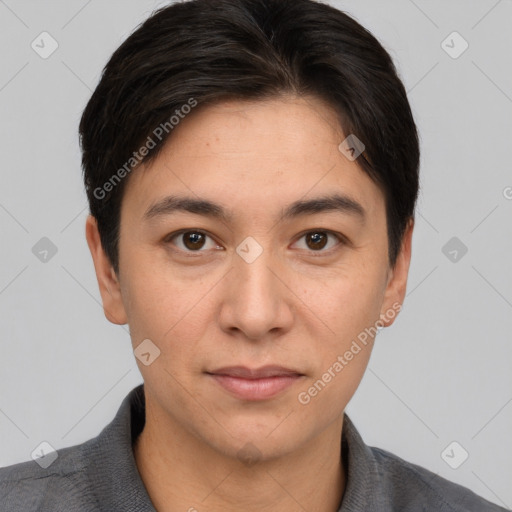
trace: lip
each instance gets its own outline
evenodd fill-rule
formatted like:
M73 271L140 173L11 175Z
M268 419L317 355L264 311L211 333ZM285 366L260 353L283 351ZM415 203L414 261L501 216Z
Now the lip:
M269 399L283 392L303 377L305 376L298 371L278 366L266 366L256 369L252 369L241 366L221 368L207 373L214 380L225 390L240 399L254 401Z
M301 372L280 366L274 365L268 365L256 369L252 369L242 366L236 366L220 368L207 373L215 375L222 375L245 379L261 379L279 376L302 375Z

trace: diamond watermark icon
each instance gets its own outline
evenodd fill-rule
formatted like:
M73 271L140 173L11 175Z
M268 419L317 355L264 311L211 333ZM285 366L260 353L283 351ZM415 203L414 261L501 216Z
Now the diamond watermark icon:
M441 457L452 469L456 469L462 465L466 461L470 454L456 441L452 441L441 453Z
M363 142L354 134L350 134L338 147L339 151L350 161L355 161L365 150L365 146Z
M133 352L136 357L146 366L148 366L151 364L160 356L161 352L157 345L153 343L150 339L145 339L137 346Z
M236 251L239 255L245 261L249 264L253 262L262 254L263 250L262 246L252 237L250 236L246 238L237 246Z
M448 259L454 263L458 263L465 255L468 251L468 247L457 237L452 237L442 248L442 252Z
M441 48L453 59L457 59L468 49L469 45L467 41L463 38L461 34L455 31L450 34L443 40L441 44Z
M41 468L45 469L49 467L58 457L57 451L47 442L43 441L31 452L31 457Z
M250 467L259 461L263 457L260 451L254 444L250 443L246 443L237 453L237 458L244 464Z
M47 59L59 48L59 44L48 32L44 31L34 39L31 44L32 49L43 59Z
M46 263L56 255L58 249L56 245L47 237L42 237L32 248L32 252L41 262Z

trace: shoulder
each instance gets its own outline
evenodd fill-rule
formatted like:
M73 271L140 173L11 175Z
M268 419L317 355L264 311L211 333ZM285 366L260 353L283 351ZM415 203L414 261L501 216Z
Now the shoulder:
M82 443L59 449L55 452L45 453L38 451L39 458L0 468L0 512L92 512L120 510L153 510L150 500L136 466L132 450L132 442L144 427L144 392L142 384L135 388L126 396L112 421L104 427L98 435Z
M395 510L426 512L434 511L439 512L501 512L508 510L486 500L465 487L450 481L418 465L409 462L385 450L374 447L370 447L379 468L380 477L386 482L387 491L393 495L392 500L396 505Z
M93 512L98 510L95 503L95 499L90 492L86 470L87 466L84 448L91 441L62 449L56 451L57 459L51 460L55 456L51 453L40 459L41 463L31 460L0 468L0 500L2 512L21 512L46 511L59 512L80 510Z

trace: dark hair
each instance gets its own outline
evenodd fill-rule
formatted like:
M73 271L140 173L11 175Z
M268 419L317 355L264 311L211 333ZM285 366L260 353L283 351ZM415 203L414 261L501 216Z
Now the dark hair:
M316 97L328 103L336 112L345 135L353 134L365 144L364 158L357 158L358 165L382 190L385 196L390 265L394 267L409 219L413 219L419 184L419 140L406 92L390 56L373 35L347 14L328 5L311 0L191 0L172 4L156 11L130 35L113 54L104 69L99 83L84 111L79 128L84 180L91 214L96 218L103 248L117 275L119 268L118 247L121 203L124 187L131 171L141 162L148 163L155 158L171 133L174 124L171 119L199 104L211 104L228 99L264 99L290 93L300 96Z

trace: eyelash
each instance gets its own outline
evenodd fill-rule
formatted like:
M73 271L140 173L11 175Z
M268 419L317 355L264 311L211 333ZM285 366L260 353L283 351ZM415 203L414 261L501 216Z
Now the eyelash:
M332 236L337 239L338 243L336 246L326 250L321 249L317 251L311 250L307 250L314 256L330 255L334 251L338 250L340 245L348 245L348 240L343 235L329 230L317 228L318 229L311 229L300 234L295 243L303 238L305 235L313 233L324 233ZM171 244L173 239L187 233L196 233L201 234L213 240L213 237L206 232L200 229L184 229L173 233L172 233L165 237L164 243ZM193 257L194 253L201 254L199 253L208 251L200 249L196 251L177 249L177 251Z

